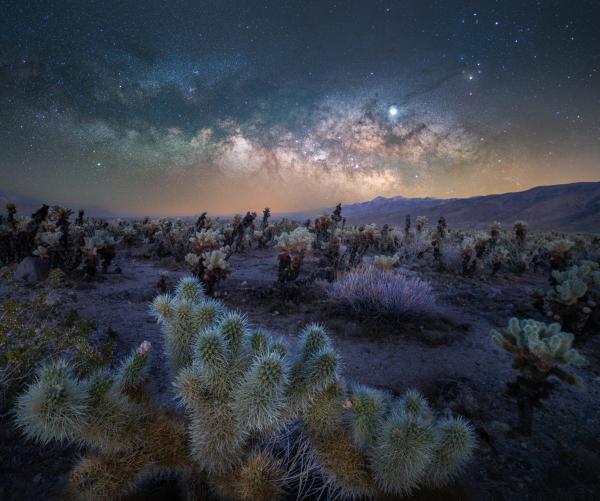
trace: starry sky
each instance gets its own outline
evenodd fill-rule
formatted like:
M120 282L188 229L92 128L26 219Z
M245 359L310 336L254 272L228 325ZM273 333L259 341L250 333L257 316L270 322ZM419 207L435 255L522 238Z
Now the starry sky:
M0 25L0 188L20 195L69 204L86 204L122 213L180 215L200 212L227 213L270 206L274 211L299 210L367 200L380 195L456 197L521 190L535 185L600 180L600 4L597 0L489 0L467 1L441 0L285 1L223 0L3 1Z

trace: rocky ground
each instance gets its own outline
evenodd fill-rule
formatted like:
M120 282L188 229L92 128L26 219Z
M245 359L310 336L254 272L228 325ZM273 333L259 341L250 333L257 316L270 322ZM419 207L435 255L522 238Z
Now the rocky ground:
M516 404L504 395L506 382L515 377L508 355L491 345L489 330L504 326L511 316L542 319L532 306L530 291L547 283L545 273L466 278L454 275L420 271L431 283L437 298L437 309L428 316L395 321L358 318L327 299L326 283L316 282L288 292L286 300L273 285L276 278L276 252L249 250L243 255L235 255L230 262L236 270L217 288L217 295L230 307L245 311L252 322L293 342L302 326L309 322L321 322L327 327L344 362L345 378L400 393L413 386L426 395L439 413L460 413L474 424L479 440L475 457L457 483L439 492L419 493L418 499L502 500L599 499L600 490L600 339L592 339L580 348L591 364L579 371L587 387L581 393L562 384L535 417L533 438L522 438L510 432L516 418ZM93 283L76 283L73 287L55 291L66 296L82 317L95 321L99 337L111 329L117 336L116 358L146 339L153 343L153 353L160 353L161 336L148 311L148 304L157 293L156 285L160 270L169 270L169 287L186 272L185 267L168 259L159 263L144 259L134 251L132 256L120 251L115 263L123 272L110 272ZM60 499L67 473L80 451L58 445L40 446L25 441L12 426L9 413L4 415L0 423L0 499ZM164 404L171 404L170 382L161 355L153 357L152 385ZM9 294L7 285L0 283L0 296ZM307 275L317 264L309 260L306 267Z

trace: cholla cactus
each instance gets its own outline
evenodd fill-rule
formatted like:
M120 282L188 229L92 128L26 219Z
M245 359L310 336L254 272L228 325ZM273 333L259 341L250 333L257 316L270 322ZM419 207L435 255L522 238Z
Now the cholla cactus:
M493 246L497 243L500 237L502 226L500 222L496 221L491 225L490 230L490 244Z
M554 240L546 245L546 251L548 256L548 260L552 268L558 270L564 270L569 263L572 257L572 250L574 245L573 241L565 239L560 239L558 240Z
M203 270L202 278L207 290L207 294L212 294L217 283L227 277L233 270L233 269L227 260L229 256L229 248L224 248L204 253L202 256Z
M304 258L310 250L314 239L314 235L310 233L308 229L304 227L299 227L290 232L284 232L276 238L278 248L281 252L278 256L279 265L278 276L279 282L283 283L294 280L298 277Z
M108 270L109 266L116 254L116 240L105 231L96 230L93 236L89 237L84 237L84 244L81 248L83 259L84 269L88 278L93 277L96 273L96 268L101 259L102 270L105 274Z
M513 355L513 367L521 372L515 382L509 383L509 395L516 397L518 403L519 419L518 431L525 435L531 435L532 429L533 409L541 404L542 400L548 397L553 387L552 383L548 380L548 376L554 376L569 384L581 386L580 379L563 370L562 365L580 366L586 361L572 346L574 336L570 333L562 332L559 323L547 324L530 319L522 320L512 318L505 329L498 331L494 330L490 333L495 344Z
M561 323L563 327L578 334L596 333L600 327L600 313L598 305L600 301L600 268L597 263L590 261L584 261L563 272L556 270L551 273L554 285L546 294L543 302L546 313L556 321Z
M175 295L163 294L156 297L151 306L151 312L161 326L165 339L165 351L169 365L173 375L177 374L179 370L190 365L192 360L192 353L193 341L199 331L211 325L224 312L224 307L220 302L206 298L204 287L200 281L193 277L186 277L179 282Z
M373 257L373 266L381 270L389 270L393 269L398 262L400 258L399 254L394 254L396 255L390 256L378 255Z
M528 225L525 221L519 220L514 223L513 228L514 233L516 242L520 246L524 245L527 235Z
M119 499L130 492L140 474L155 469L180 469L188 466L187 454L184 430L178 420L172 419L144 404L146 397L142 389L148 366L150 344L145 341L125 359L115 372L101 370L84 379L79 378L66 362L60 361L42 367L35 382L18 399L15 414L17 423L29 437L43 443L55 440L83 444L93 452L78 463L72 473L69 485L70 495L77 499Z
M196 233L194 237L190 238L190 246L191 252L185 256L185 260L190 267L192 272L204 283L208 294L212 294L215 286L219 281L227 277L233 270L227 261L231 254L230 246L221 247L225 239L224 235L217 230L209 229L204 229Z
M377 241L378 231L375 224L368 225L350 229L347 235L348 256L347 260L350 267L354 267L359 265L368 249L376 244Z
M194 236L189 239L191 252L199 256L206 252L218 249L223 245L224 237L219 231L211 229L204 229L195 233L195 236Z
M159 292L163 294L167 292L167 283L169 276L168 271L162 269L159 273L159 278L156 286Z
M473 238L467 237L461 242L462 264L462 273L465 275L469 275L475 272L478 266L478 259L476 256L476 244Z
M183 490L191 495L197 481L225 497L243 500L277 499L293 487L300 498L305 494L291 472L316 454L318 461L311 473L321 477L331 497L354 498L364 496L381 498L385 494L406 494L421 486L438 486L454 476L471 454L475 440L470 426L458 417L437 420L424 399L412 390L397 400L387 393L358 385L346 387L340 375L340 362L323 327L314 323L302 330L298 352L293 352L264 332L251 329L244 315L226 311L220 304L205 298L199 280L189 278L181 280L174 295L159 295L151 306L166 338L166 350L175 379L176 394L188 413L185 419L157 410L143 384L148 367L149 342L142 343L113 374L103 370L86 379L79 379L65 362L43 367L37 381L18 399L16 419L27 435L42 442L64 440L86 445L91 451L72 471L68 494L76 499L116 499L129 495L145 472L178 471ZM298 456L277 453L276 443L295 429L299 435Z
M494 247L490 254L490 258L492 269L492 275L495 275L502 267L507 260L509 256L509 252L506 248L502 247Z
M312 433L312 438L329 490L327 498L340 497L344 499L371 498L381 498L385 495L406 495L423 486L438 488L456 475L471 455L475 443L474 434L470 425L460 418L449 418L437 420L425 400L413 389L398 400L385 393L360 386L325 393L326 397L315 401L307 416L319 414L325 423Z
M98 251L95 245L94 239L90 237L84 237L84 245L80 249L82 253L83 259L83 266L86 277L89 278L93 277L96 273L97 267L99 260Z
M438 220L436 233L437 231L437 238L441 240L445 239L447 235L447 224L446 220L444 216L440 216Z
M59 266L63 258L62 239L63 233L60 231L46 231L42 232L38 232L36 236L37 247L33 254L41 258L49 261L51 268L55 268Z
M425 216L419 216L416 221L415 226L416 232L421 233L427 225L429 221L427 217Z
M126 226L122 231L122 238L125 243L129 249L133 246L137 239L137 232L135 228L131 226Z

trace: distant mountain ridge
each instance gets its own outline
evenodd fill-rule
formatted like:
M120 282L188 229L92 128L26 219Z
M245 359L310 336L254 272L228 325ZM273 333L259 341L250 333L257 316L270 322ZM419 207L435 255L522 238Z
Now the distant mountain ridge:
M480 229L487 228L494 221L498 221L506 227L520 219L527 221L532 230L551 230L569 232L600 232L600 182L580 182L568 184L541 186L522 191L501 194L449 199L390 197L377 197L370 201L343 206L343 215L351 224L365 224L370 223L403 225L405 217L410 214L414 220L417 216L427 216L432 226L442 214L451 227ZM297 219L315 216L333 210L329 208L292 214Z
M343 206L343 214L350 224L365 224L369 223L403 225L405 217L410 214L414 221L418 215L428 216L431 225L435 224L440 215L444 216L451 227L480 229L487 228L494 221L498 221L507 227L517 220L522 219L528 222L532 230L551 230L567 232L587 232L600 233L600 182L580 182L568 184L541 186L519 192L451 199L393 197L377 197L372 200ZM39 208L43 202L10 193L0 189L0 213L4 213L4 206L9 201L16 203L19 214L30 214ZM325 212L330 213L334 208L322 208L313 210L274 214L275 219L286 217L298 220L311 219ZM98 217L120 217L117 214L93 207L82 206L88 214ZM71 207L76 210L80 207Z
M16 204L18 215L30 215L42 206L44 203L50 206L57 205L65 206L72 209L76 212L79 208L84 209L87 215L95 217L111 218L118 217L115 213L102 209L84 204L80 205L66 204L54 201L42 201L27 197L0 189L0 214L4 214L6 204L10 202Z

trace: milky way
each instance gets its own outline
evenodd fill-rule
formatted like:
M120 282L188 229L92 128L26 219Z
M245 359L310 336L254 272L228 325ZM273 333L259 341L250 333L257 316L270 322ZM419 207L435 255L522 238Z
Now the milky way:
M428 1L242 1L186 2L3 2L0 59L0 188L23 195L132 213L189 214L204 210L222 213L269 206L278 211L317 207L390 195L453 197L523 189L534 185L600 179L600 7L597 1L488 1L484 2Z

